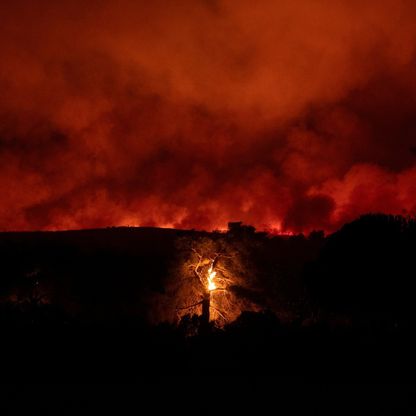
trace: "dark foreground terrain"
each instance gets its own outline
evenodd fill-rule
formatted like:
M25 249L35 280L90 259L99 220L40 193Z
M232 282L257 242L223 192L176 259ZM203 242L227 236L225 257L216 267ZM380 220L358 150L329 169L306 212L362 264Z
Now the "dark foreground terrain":
M198 316L187 315L180 320L168 320L160 305L166 298L173 267L178 260L176 242L179 237L213 237L208 233L155 229L113 229L50 233L4 233L0 235L1 269L0 306L2 382L25 380L30 383L49 382L132 382L156 375L206 377L253 374L274 376L285 382L339 382L348 381L409 382L416 373L415 301L415 267L416 229L414 220L398 217L372 215L360 218L327 238L318 232L309 236L271 237L237 224L229 230L227 238L250 247L247 253L257 277L251 284L255 308L249 311L242 310L240 316L223 327L200 331ZM235 290L239 296L247 297L247 291Z
M323 327L305 329L281 327L270 322L253 322L254 328L248 324L242 328L234 327L217 334L187 338L167 327L147 329L140 328L118 329L77 328L63 331L53 328L20 332L3 332L1 349L2 361L2 382L25 380L30 383L49 382L135 382L154 375L177 376L216 377L253 374L278 377L281 381L330 382L405 382L413 381L416 368L414 337L410 333L336 330Z

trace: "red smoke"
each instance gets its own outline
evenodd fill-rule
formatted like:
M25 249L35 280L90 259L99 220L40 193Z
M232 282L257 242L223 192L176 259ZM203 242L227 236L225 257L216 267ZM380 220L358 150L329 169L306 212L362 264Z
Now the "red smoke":
M329 231L365 212L412 213L416 212L416 25L416 5L411 1L249 1L193 0L32 2L18 0L1 6L0 45L0 189L3 201L0 207L0 230L84 228L112 225L152 225L191 228L223 228L229 220L242 220L258 227L302 231L323 228Z

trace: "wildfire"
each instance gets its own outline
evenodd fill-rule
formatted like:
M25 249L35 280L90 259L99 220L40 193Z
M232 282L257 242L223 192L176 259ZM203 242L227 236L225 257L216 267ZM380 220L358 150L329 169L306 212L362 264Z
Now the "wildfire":
M212 264L208 270L208 290L211 291L217 288L216 284L214 281L214 279L217 273L213 270L213 267Z

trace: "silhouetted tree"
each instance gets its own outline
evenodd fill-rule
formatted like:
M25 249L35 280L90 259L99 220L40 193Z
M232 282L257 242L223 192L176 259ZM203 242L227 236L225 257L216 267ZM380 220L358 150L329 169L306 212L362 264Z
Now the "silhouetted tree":
M173 291L176 302L176 310L179 318L189 314L198 314L200 318L201 331L206 331L212 321L219 325L234 319L241 312L244 301L247 307L249 303L237 295L240 287L249 287L252 280L250 276L252 272L248 266L248 259L244 257L245 250L243 246L231 241L226 235L217 235L216 238L203 237L199 238L183 238L178 243L178 265L173 274Z

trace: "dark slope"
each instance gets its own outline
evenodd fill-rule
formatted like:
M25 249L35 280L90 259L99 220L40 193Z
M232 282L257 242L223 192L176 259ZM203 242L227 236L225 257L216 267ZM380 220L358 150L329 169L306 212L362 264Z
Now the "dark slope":
M35 281L39 281L39 289L47 297L49 302L61 305L74 313L82 313L88 319L99 318L103 320L125 313L143 316L144 298L148 291L162 291L164 279L174 252L174 244L176 237L193 232L155 228L108 228L103 229L55 232L0 233L0 297L11 296L25 297L31 289Z

